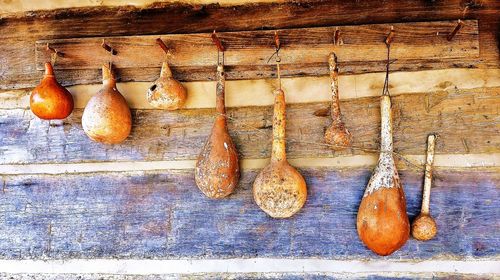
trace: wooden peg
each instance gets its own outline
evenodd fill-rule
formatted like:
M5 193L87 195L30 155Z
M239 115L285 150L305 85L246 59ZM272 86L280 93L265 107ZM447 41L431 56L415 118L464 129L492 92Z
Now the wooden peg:
M220 40L217 35L215 30L214 30L211 37L213 42L217 47L220 52L224 52L225 50L225 48Z
M157 38L156 41L157 43L162 49L165 53L167 55L171 54L169 52L169 50L168 48L162 40L161 38Z
M463 26L465 24L459 19L456 26L455 27L452 32L448 34L447 39L449 41L451 41L453 38Z
M107 44L106 44L104 39L103 39L101 44L101 48L102 47L108 52L112 55L116 55L117 53L117 51Z
M391 30L389 34L388 35L385 40L385 44L389 46L392 42L394 38L395 34L394 26L391 26Z
M338 27L336 27L334 35L334 45L339 46L341 44L340 39L340 29L339 31Z
M274 40L276 51L277 52L279 51L281 46L279 36L277 32L278 31L275 31L274 36Z

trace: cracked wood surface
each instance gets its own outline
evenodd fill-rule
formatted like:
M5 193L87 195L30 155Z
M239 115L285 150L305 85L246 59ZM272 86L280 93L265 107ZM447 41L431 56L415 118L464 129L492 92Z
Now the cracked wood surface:
M104 145L93 142L85 136L81 128L81 109L75 110L69 118L63 121L43 121L35 118L29 110L17 109L13 110L0 110L0 163L65 163L115 161L138 161L195 159L211 129L215 112L210 109L192 109L169 112L158 110L133 110L133 126L131 135L124 143L117 145ZM440 91L431 93L409 94L393 96L394 147L399 154L424 154L427 134L436 133L440 137L436 149L436 154L495 153L500 152L500 88L480 88L482 89ZM352 149L341 152L334 152L324 145L323 134L325 128L330 124L329 102L305 104L293 104L287 106L287 146L289 158L312 157L330 157L338 155L365 154L362 150ZM242 159L269 157L271 148L272 106L228 108L229 130ZM380 120L379 96L341 101L344 120L354 139L354 146L373 150L379 147Z
M171 171L96 173L88 177L80 174L2 176L6 185L0 195L0 258L12 259L118 258L211 258L276 257L297 258L306 257L340 259L376 258L361 242L356 234L355 221L358 206L371 173L370 169L354 169L308 168L300 170L308 183L308 199L303 209L291 219L277 220L269 217L253 202L251 186L258 170L245 170L235 193L225 200L209 200L195 187L193 170ZM439 230L437 238L424 243L412 239L401 249L385 259L463 259L469 257L493 257L498 255L499 231L498 217L500 208L498 183L500 179L498 169L436 171L431 205ZM410 219L416 216L420 209L423 176L421 172L401 171L401 178L406 194Z
M178 34L216 31L244 31L283 28L297 28L336 25L368 24L465 19L478 19L479 27L479 47L480 57L472 62L459 59L451 62L448 67L500 68L498 42L500 2L493 0L472 4L457 0L442 2L432 2L407 0L403 1L391 0L381 7L378 1L372 0L361 3L346 1L320 1L312 0L301 2L265 3L234 6L174 4L158 4L143 8L127 6L123 7L98 7L65 9L24 13L3 16L0 20L0 38L5 43L0 46L0 88L7 89L33 87L38 83L39 75L35 63L35 44L37 40L92 37L105 35L113 36L153 35L179 33ZM63 84L70 84L75 77L81 77L78 83L90 83L99 80L98 70L67 70L58 74ZM416 70L447 67L437 60L426 65L416 61L402 65L399 70ZM124 69L120 74L124 77L133 77L137 80L153 80L152 72ZM212 75L187 68L183 70L191 76L205 79ZM255 75L255 67L243 67L240 71ZM305 64L304 71L311 71ZM468 13L462 12L467 5ZM232 72L228 69L229 77Z

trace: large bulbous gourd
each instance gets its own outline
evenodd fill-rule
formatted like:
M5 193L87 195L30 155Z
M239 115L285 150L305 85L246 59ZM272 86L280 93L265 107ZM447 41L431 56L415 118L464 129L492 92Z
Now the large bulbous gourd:
M58 83L54 75L52 64L48 62L45 65L45 74L39 85L32 91L30 98L30 109L39 118L47 120L59 119L63 119L69 116L73 110L74 104L73 97L69 91Z
M103 87L90 99L85 108L82 117L82 125L84 130L88 137L97 142L108 144L116 144L125 140L130 133L132 121L129 107L125 99L116 88L116 81L110 67L104 64L102 68L103 78Z
M172 73L169 66L167 62L163 62L161 71L160 76L153 84L148 90L147 95L147 99L150 104L154 107L159 109L174 110L178 109L183 107L186 101L187 96L187 92L184 86L179 82L173 78Z
M216 103L217 116L210 135L201 152L197 160L195 171L195 180L198 187L207 197L216 199L225 197L232 193L238 183L240 175L237 150L228 132L225 111L225 79L223 65L219 63L217 70Z
M265 212L273 218L286 218L290 217L299 211L305 203L307 196L307 189L305 180L299 172L289 164L286 158L285 135L286 118L285 113L286 105L284 91L279 89L274 92L275 98L273 121L273 135L271 163L264 168L258 175L255 180L253 186L253 194L256 204Z
M377 254L384 256L391 254L403 246L409 238L410 228L409 220L406 211L406 203L404 191L398 174L392 154L393 149L392 136L391 103L389 95L383 95L381 98L381 150L378 163L373 173L367 186L358 211L357 220L357 228L359 237L367 247Z

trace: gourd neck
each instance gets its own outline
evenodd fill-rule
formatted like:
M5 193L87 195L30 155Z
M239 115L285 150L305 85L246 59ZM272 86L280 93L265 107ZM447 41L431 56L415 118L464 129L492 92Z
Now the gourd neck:
M116 82L112 69L106 65L103 65L102 68L102 73L103 79L102 81L104 86L107 87L114 87L116 86Z
M392 153L393 149L392 127L392 123L391 102L389 95L382 95L380 104L381 110L381 146L380 148L382 153Z
M226 111L225 108L225 76L224 69L222 64L217 65L217 74L216 78L217 82L216 89L216 110L218 114L225 116Z
M54 72L52 64L50 62L46 62L44 66L45 68L44 77L54 77Z
M167 78L171 78L172 76L172 72L167 62L165 62L167 61L163 62L161 70L160 77Z
M286 117L286 109L285 94L283 90L278 89L274 91L275 97L273 119L273 136L271 162L277 162L286 160L286 144L285 139Z
M336 54L332 52L329 56L328 63L329 61L329 68L331 83L332 100L331 107L331 117L334 124L338 124L342 123L341 116L339 101L339 97L338 76L338 71L337 58Z

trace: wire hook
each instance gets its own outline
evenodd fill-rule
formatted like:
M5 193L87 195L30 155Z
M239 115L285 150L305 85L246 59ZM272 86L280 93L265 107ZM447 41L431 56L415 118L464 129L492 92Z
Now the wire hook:
M49 43L47 43L46 46L46 51L50 52L51 54L51 64L54 65L55 65L58 56L59 57L64 57L64 54L61 52L60 52L52 47L49 46Z

